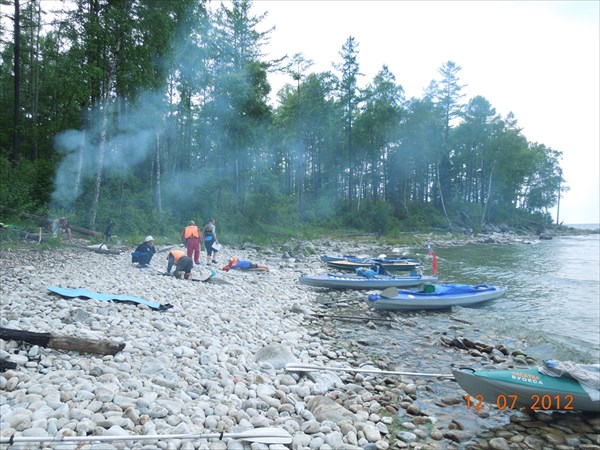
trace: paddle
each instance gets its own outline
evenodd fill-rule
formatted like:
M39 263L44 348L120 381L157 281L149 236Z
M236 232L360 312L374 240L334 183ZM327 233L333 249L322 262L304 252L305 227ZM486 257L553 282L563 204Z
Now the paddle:
M210 269L210 273L206 276L203 278L192 278L191 282L192 281L197 282L206 282L210 280L217 275L217 271L213 269ZM173 274L169 273L159 270L157 270L157 274L165 276L173 276Z
M383 375L396 375L419 376L444 377L445 378L454 378L453 374L425 373L419 373L395 371L391 371L375 369L352 368L321 366L312 364L292 363L287 363L285 367L285 371L303 372L325 370L364 373L371 373Z
M183 439L217 439L222 440L226 438L244 441L268 444L290 444L292 441L292 437L285 429L274 428L258 428L235 433L213 433L197 434L193 433L187 434L155 435L104 436L63 436L57 437L13 436L0 438L0 444L7 444L12 445L13 443L26 442L87 442L92 441L109 442L107 441L146 440Z
M393 320L381 318L366 317L358 316L343 316L323 314L322 314L315 313L310 315L312 316L320 318L330 318L344 320L360 320L375 321L390 322L388 323L394 322Z

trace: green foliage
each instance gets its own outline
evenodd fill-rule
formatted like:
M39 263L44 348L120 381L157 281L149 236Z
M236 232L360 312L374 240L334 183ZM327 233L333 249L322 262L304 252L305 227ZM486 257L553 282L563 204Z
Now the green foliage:
M49 202L53 188L52 183L54 172L53 164L43 160L38 160L34 162L27 160L19 160L15 168L7 158L0 155L0 205L6 206L20 211L29 212L36 212L44 209Z
M441 211L432 205L419 206L415 205L408 208L407 218L402 221L402 229L409 230L415 230L429 227L440 228L447 228L447 224Z
M252 15L253 2L245 0L211 9L194 0L138 0L122 2L99 0L84 14L80 8L65 9L48 28L41 29L32 14L22 32L22 55L38 48L22 68L19 143L13 154L14 118L13 42L2 47L0 109L9 112L0 118L0 204L23 211L64 215L74 224L103 231L111 218L115 222L112 233L136 243L149 233L159 240L178 242L181 229L192 218L201 226L211 217L217 218L219 236L226 241L264 240L303 235L319 236L323 230L361 230L385 235L427 227L448 228L448 222L476 230L482 223L543 224L551 222L547 210L556 205L559 192L567 190L559 163L562 153L527 141L513 116L500 117L488 100L480 96L463 102L460 66L451 61L445 62L423 98L406 101L401 85L385 65L364 90L360 88L359 43L351 35L343 45L337 73L310 73L311 64L298 54L288 68L280 61L265 61L263 47L270 31L260 31L263 17ZM77 199L71 204L59 204L50 197L63 169L73 163L54 142L58 134L75 134L86 158L77 170L70 166L65 178L78 186ZM294 83L281 89L276 107L269 105L268 72L278 70L290 74ZM96 173L101 187L97 203L94 194ZM461 212L473 220L467 225Z

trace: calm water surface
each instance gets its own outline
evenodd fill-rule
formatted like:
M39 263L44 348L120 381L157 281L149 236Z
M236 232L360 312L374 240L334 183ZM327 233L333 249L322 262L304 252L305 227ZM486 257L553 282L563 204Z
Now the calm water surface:
M477 308L461 308L461 315L475 319L480 327L496 331L500 335L523 340L528 344L528 352L543 359L551 358L599 362L600 346L600 243L599 234L594 235L559 237L551 240L537 241L528 245L481 245L442 249L437 252L440 263L440 275L443 282L476 283L487 283L508 286L508 291L503 298Z
M410 318L428 329L446 329L456 318L472 325L466 328L472 339L478 334L496 339L492 344L503 343L510 349L519 349L537 358L600 364L600 234L578 236L556 237L550 240L533 241L529 244L481 244L435 249L439 263L438 274L441 282L474 284L485 283L507 286L508 292L500 299L470 308L455 308L450 312L430 312L390 313ZM402 330L366 330L353 324L340 323L339 328L345 339L388 340L401 339ZM432 265L423 249L417 255L424 261L427 274ZM385 346L379 350L375 345L368 350L386 354Z
M389 314L400 320L395 326L379 325L373 328L357 325L356 321L336 321L336 332L342 339L357 342L369 353L385 357L395 364L396 370L436 373L448 373L452 367L467 365L474 368L480 368L479 364L457 352L440 352L439 335L443 333L450 337L462 334L472 340L492 345L503 344L511 351L518 349L541 360L552 359L582 363L600 363L600 235L557 237L551 240L534 241L529 244L483 244L435 249L439 263L440 282L474 284L485 283L507 286L508 292L499 299L471 308L454 308L450 311L393 312ZM481 417L465 407L463 403L452 406L439 407L438 402L440 398L464 395L453 380L438 379L419 394L416 404L426 414L437 418L441 426L457 419L469 434L505 426L515 411L490 408L488 417ZM376 316L376 312L363 310L362 300L365 295L346 291L339 298L353 300L346 309L332 308L331 313ZM426 273L430 270L431 264L424 249L419 249L415 255L425 261ZM567 413L573 418L577 417L575 413ZM433 349L427 353L428 345Z

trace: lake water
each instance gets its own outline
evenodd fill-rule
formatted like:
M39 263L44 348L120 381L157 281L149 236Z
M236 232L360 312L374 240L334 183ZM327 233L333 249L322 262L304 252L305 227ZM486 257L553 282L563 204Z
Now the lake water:
M555 237L550 240L536 240L526 244L478 244L435 249L439 264L438 275L441 283L492 284L505 286L509 289L502 298L475 307L454 309L450 312L399 312L391 314L409 318L429 330L443 329L456 320L471 324L465 330L471 339L481 336L485 339L494 338L496 343L504 343L509 349L519 349L541 360L552 359L582 363L600 363L600 234ZM349 323L340 323L337 328L347 340L402 340L403 329L367 330ZM423 250L419 249L421 253L416 255L425 261L425 273L429 273L431 264ZM368 351L386 356L386 349L374 345ZM358 294L350 294L359 299L367 294Z
M446 248L434 248L439 262L438 276L443 283L486 284L504 285L509 289L503 297L474 307L457 307L449 311L429 311L380 313L379 317L391 320L391 326L381 321L370 327L357 321L335 320L335 332L339 338L357 346L368 354L386 358L392 370L428 373L449 373L452 367L492 368L487 358L471 358L466 353L439 345L442 334L451 337L463 335L473 341L489 345L504 344L509 351L520 350L540 361L550 359L580 363L600 363L600 234L590 234L511 244L476 244ZM440 406L439 399L466 395L453 380L431 379L426 389L420 391L415 403L425 415L435 417L440 427L448 426L456 419L469 435L507 426L516 410L486 409L486 416L481 416L465 407L463 402L450 406ZM327 312L331 314L377 317L378 313L365 309L364 300L367 294L359 291L342 291ZM421 247L414 253L425 262L425 273L430 272L431 262ZM399 422L412 420L403 410L399 409ZM565 413L572 420L580 420L576 413ZM548 420L561 421L565 416L560 414ZM456 448L465 448L462 442Z
M436 252L439 260L441 282L474 284L479 283L499 284L508 287L508 291L503 298L477 308L461 308L460 315L475 320L481 329L494 330L496 334L524 342L527 346L527 352L542 359L558 359L599 363L600 346L600 234L556 237L551 240L536 241L530 244L478 245L441 249Z

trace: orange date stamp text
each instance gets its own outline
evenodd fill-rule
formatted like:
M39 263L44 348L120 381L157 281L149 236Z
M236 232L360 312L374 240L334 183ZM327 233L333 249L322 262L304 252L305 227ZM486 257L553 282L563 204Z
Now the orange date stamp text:
M542 395L534 394L529 395L525 398L516 394L500 394L494 399L489 399L480 394L473 396L468 395L464 396L468 409L481 410L485 408L485 403L491 403L496 405L501 410L519 408L526 404L531 410L573 410L573 395L569 394L559 395L552 395L546 394Z

